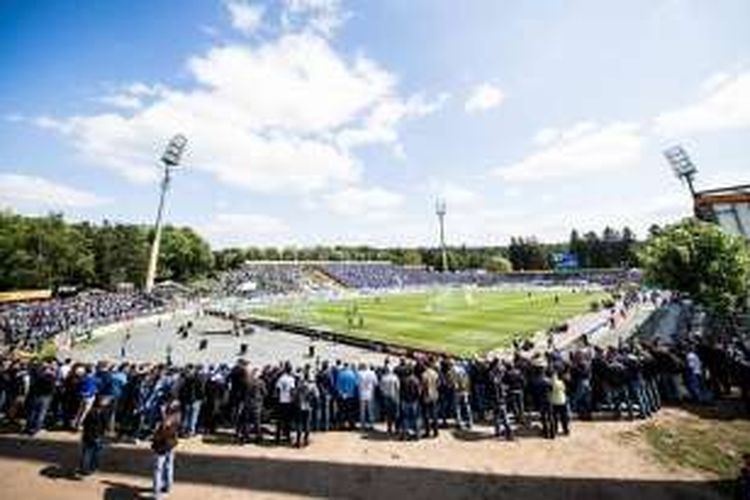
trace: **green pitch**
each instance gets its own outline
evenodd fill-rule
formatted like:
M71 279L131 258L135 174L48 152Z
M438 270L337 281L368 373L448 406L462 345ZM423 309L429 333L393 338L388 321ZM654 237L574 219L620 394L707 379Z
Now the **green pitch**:
M605 294L600 292L538 291L509 291L472 289L439 289L429 292L407 293L326 301L306 302L300 301L254 309L252 314L291 323L324 327L334 331L369 339L398 343L405 346L445 351L460 355L470 355L510 346L514 338L525 338L558 322L588 311L592 301L603 298ZM560 299L556 304L555 295Z

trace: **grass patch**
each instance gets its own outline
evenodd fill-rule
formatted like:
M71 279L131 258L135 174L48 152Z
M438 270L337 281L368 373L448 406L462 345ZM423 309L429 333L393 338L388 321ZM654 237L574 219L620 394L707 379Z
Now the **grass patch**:
M726 419L722 420L704 419L697 417L685 417L677 419L646 424L641 427L643 435L653 451L656 458L667 466L676 466L695 469L713 475L722 480L733 480L737 477L742 460L742 454L750 452L750 422L745 419Z
M412 347L440 350L459 355L470 355L510 346L514 338L527 338L537 332L576 315L589 311L591 301L607 297L604 293L560 291L518 291L475 289L451 289L439 288L431 291L362 297L332 301L294 302L251 310L253 314L290 323L322 327L368 339L393 342Z

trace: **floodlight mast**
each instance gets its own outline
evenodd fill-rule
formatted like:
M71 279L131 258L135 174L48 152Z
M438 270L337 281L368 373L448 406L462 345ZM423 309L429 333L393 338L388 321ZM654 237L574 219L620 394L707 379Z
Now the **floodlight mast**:
M170 184L172 170L178 166L185 149L187 142L187 138L181 134L177 134L169 142L161 158L163 166L164 172L162 181L160 185L160 198L156 217L154 233L147 270L145 286L145 292L149 293L153 290L157 267L159 252L162 229L162 223L166 192L167 192Z
M672 167L675 174L678 178L686 182L690 191L691 195L695 200L696 196L696 192L694 188L693 180L697 170L684 148L680 145L676 145L665 150L664 155Z
M448 271L448 260L445 240L444 219L447 212L447 208L445 200L439 199L436 202L436 215L438 216L439 224L439 233L441 250L442 264L442 271Z

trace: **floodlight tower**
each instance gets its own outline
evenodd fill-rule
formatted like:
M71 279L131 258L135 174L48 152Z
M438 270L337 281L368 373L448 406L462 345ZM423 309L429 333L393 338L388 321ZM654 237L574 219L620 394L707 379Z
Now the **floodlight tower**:
M676 145L665 150L664 155L672 167L675 174L678 178L686 182L689 188L691 194L694 199L696 198L696 192L694 188L693 180L697 170L696 166L692 162L684 148L680 145Z
M178 166L185 149L187 142L187 138L181 134L177 134L169 142L161 158L164 170L163 178L161 184L160 197L155 224L154 238L152 242L146 277L145 290L148 293L152 291L154 284L156 273L162 229L162 220L166 194L170 183L172 170Z
M436 213L439 223L439 232L442 260L442 271L448 270L448 260L445 239L444 222L445 216L447 212L447 208L445 200L438 198L436 202Z

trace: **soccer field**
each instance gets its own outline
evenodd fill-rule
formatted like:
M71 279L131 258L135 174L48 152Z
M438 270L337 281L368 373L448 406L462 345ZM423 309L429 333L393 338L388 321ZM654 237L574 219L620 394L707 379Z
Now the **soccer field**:
M530 292L474 289L438 289L433 291L393 294L328 301L296 302L253 309L251 314L290 323L324 327L337 332L374 340L397 343L406 346L444 351L459 355L470 355L510 346L514 338L525 338L556 323L588 311L591 302L606 297L604 292L584 292L537 290ZM559 296L559 302L555 303L555 296Z

